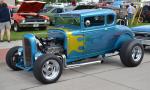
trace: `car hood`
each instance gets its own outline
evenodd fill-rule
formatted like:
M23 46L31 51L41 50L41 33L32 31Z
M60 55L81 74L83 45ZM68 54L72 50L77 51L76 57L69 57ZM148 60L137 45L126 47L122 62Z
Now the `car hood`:
M45 6L45 2L37 1L26 1L22 2L22 3L18 11L16 12L19 13L36 13L40 11L42 8L43 10L44 4Z
M139 26L131 28L132 31L135 32L146 32L150 33L150 25L146 25L142 26Z

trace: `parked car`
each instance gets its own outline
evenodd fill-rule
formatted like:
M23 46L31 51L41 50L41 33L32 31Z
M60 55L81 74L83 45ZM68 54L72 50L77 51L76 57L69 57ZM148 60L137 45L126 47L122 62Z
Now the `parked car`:
M24 30L21 28L30 27L38 28L42 28L46 29L49 24L49 17L43 15L39 15L38 12L44 7L45 3L46 2L34 1L26 1L22 2L21 6L17 9L18 8L14 9L13 10L13 14L12 19L14 20L13 29L15 31L19 31Z
M70 7L60 7L48 6L50 7L46 7L38 13L41 15L44 15L49 17L49 22L51 25L56 14L64 12L70 11L74 8Z
M57 15L55 19L55 23L56 27L49 29L48 33L48 37L43 39L38 37L37 36L32 34L28 34L24 35L23 42L23 46L18 46L11 48L8 52L6 56L6 62L8 66L14 70L23 70L32 71L33 69L33 73L36 79L43 83L47 84L48 83L53 83L57 81L60 77L63 71L63 69L73 68L95 62L94 60L87 62L89 58L104 57L108 54L111 53L118 52L120 56L122 62L125 66L129 67L133 67L138 66L141 62L143 58L144 53L142 45L139 43L134 39L134 35L131 30L131 29L125 26L120 25L116 25L116 14L113 10L105 9L93 9L89 10L78 10L62 13ZM87 61L85 62L82 61Z
M74 10L78 10L87 9L95 9L99 8L95 5L79 5L75 7Z
M146 46L150 46L150 25L143 25L145 26L140 26L131 28L134 33L135 33L135 37L144 47L145 49Z
M141 22L149 22L150 24L150 6L147 6L147 5L143 7L142 10L140 21Z

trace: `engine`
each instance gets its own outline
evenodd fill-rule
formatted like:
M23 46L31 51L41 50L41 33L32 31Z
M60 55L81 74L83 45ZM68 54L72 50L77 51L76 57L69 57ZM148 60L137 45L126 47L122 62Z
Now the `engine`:
M63 45L63 41L58 39L50 39L46 38L42 39L42 38L38 40L40 40L40 44L38 44L38 49L45 53L52 54L63 54L64 52Z
M26 34L25 36L24 34L23 44L23 48L24 52L23 50L24 56L24 65L27 67L33 66L31 65L33 64L35 59L34 55L38 52L40 51L41 53L45 54L49 54L60 55L64 54L63 41L64 40L58 39L54 38L56 39L42 38L40 38L32 34Z

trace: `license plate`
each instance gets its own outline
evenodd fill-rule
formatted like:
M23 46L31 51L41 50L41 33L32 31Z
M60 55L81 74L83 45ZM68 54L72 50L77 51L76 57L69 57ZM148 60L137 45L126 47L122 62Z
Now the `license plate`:
M39 24L34 24L33 27L39 27Z

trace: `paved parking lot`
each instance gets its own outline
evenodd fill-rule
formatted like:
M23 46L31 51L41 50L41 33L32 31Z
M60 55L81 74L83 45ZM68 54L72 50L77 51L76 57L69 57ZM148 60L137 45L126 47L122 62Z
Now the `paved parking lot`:
M33 72L19 71L13 71L9 68L7 66L5 63L5 59L4 58L6 53L8 49L6 49L16 45L20 45L22 41L15 41L10 44L6 42L0 44L0 71L0 90L44 90L48 89L53 90L149 90L150 86L150 49L146 49L144 58L142 63L140 66L133 68L124 67L120 61L120 60L119 56L117 56L106 58L105 62L102 64L97 64L89 65L72 69L64 70L62 77L61 77L57 83L44 85L37 81L34 77L32 73Z
M133 68L124 67L121 63L120 60L121 59L117 56L107 58L103 64L96 64L80 67L73 69L65 70L62 76L57 83L44 85L37 81L32 74L32 72L20 71L13 71L7 67L4 61L0 61L0 89L3 90L44 90L48 89L53 90L149 90L150 86L150 49L147 49L145 53L144 59L141 65L137 67Z

